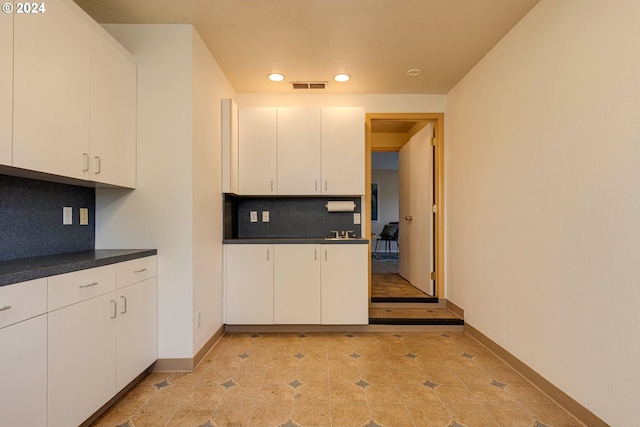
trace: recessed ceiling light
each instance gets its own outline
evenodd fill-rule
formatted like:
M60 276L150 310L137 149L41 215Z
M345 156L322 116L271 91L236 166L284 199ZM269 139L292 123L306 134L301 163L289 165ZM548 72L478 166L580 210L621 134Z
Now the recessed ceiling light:
M269 80L276 82L280 82L284 80L285 76L279 73L272 73L268 75Z
M342 73L341 74L337 74L334 76L334 80L340 82L345 82L349 80L350 80L350 75Z
M407 75L411 77L415 77L420 75L422 71L421 69L413 68L415 69L410 69L407 71Z

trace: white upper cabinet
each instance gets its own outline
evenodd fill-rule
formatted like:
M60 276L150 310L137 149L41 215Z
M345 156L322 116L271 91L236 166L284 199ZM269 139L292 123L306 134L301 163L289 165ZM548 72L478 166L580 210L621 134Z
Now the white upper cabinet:
M239 112L239 127L238 131L239 143L238 166L239 172L239 193L246 195L277 195L276 146L276 134L277 112L276 108L241 108Z
M320 133L321 121L320 108L277 108L277 162L278 184L277 189L279 195L301 195L320 194L321 166L321 137Z
M0 165L11 165L12 159L12 104L13 100L12 96L13 66L13 14L2 13L0 16Z
M365 194L365 135L364 128L365 116L364 109L359 107L332 107L330 108L322 108L321 114L322 162L322 193L332 195L360 195Z
M91 74L90 89L91 109L90 132L90 180L134 189L136 177L136 67L130 54L101 32L93 30L91 36Z
M328 108L239 108L238 170L240 195L365 195L364 181L365 159L364 128L364 109L360 107Z
M47 0L45 13L35 14L14 14L14 96L13 119L13 166L21 168L81 179L89 179L88 161L90 114L90 64L91 26L80 17L75 9L64 4L59 0Z

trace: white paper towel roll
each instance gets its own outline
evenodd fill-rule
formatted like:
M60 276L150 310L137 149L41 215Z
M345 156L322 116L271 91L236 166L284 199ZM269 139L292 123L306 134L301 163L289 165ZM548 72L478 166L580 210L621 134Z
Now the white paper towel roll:
M355 209L355 202L351 201L327 201L326 207L328 212L353 212Z

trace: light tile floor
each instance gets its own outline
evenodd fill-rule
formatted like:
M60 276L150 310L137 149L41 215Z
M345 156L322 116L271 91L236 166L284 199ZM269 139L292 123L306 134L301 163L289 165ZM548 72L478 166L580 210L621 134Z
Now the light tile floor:
M239 333L224 335L194 373L155 373L148 376L99 419L92 426L157 427L161 426L200 427L280 426L387 427L503 426L507 427L534 426L572 427L580 424L474 339L462 332L428 332L342 333L253 334Z
M372 257L371 272L371 297L399 297L428 298L430 296L413 286L398 274L398 260L394 259L378 260Z

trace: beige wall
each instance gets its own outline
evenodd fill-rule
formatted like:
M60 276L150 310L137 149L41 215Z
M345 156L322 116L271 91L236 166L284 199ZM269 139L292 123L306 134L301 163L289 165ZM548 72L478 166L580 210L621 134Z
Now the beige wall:
M638 424L640 399L638 357L640 349L640 141L640 1L542 0L447 96L446 123L446 261L447 297L465 310L466 320L614 427Z

